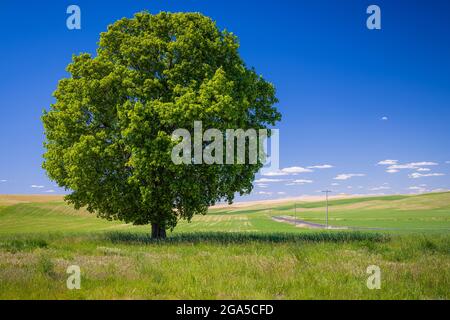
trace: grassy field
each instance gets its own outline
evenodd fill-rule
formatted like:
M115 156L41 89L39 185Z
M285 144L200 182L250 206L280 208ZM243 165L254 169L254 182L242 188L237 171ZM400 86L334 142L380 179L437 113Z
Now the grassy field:
M324 223L324 202L285 202L274 205L258 204L243 207L211 209L209 215L196 217L191 223L181 222L166 242L154 242L148 237L149 227L136 227L118 222L103 221L84 211L75 211L58 197L20 196L0 196L0 299L233 299L450 299L450 192L423 195L355 198L330 201L330 225L360 227L361 231L310 230L272 220L272 216L293 216L296 205L298 218L315 223ZM82 272L81 290L68 290L66 286L66 267L79 264ZM378 265L382 273L382 286L380 290L369 290L366 285L368 265Z

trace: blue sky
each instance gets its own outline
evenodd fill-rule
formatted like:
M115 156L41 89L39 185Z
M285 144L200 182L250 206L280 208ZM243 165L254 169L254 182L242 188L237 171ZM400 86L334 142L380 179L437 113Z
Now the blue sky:
M52 94L59 79L67 76L65 69L73 54L84 52L94 53L100 32L119 18L130 17L136 12L146 9L153 13L161 11L198 11L210 16L223 28L227 28L240 38L242 58L276 86L283 120L277 127L280 131L280 169L292 168L271 176L259 177L254 193L245 199L263 199L315 194L326 187L337 193L407 193L450 188L450 128L450 1L440 1L288 1L220 0L74 1L2 1L0 5L0 36L2 43L0 54L0 151L0 193L61 193L41 168L44 136L40 117L53 101ZM68 30L66 26L66 8L71 4L79 5L82 13L81 30ZM381 7L382 30L366 29L366 9L371 3ZM333 168L307 168L326 164ZM378 164L382 160L397 160Z

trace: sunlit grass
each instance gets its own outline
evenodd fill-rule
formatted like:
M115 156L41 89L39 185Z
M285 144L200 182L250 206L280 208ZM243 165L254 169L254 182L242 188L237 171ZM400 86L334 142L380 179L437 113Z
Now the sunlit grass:
M83 210L76 211L56 198L46 202L44 198L0 197L0 299L450 299L450 267L449 193L418 196L404 196L332 200L330 210L330 223L334 225L385 228L390 230L339 231L335 230L309 230L274 221L271 216L294 215L294 203L283 203L268 207L261 205L231 209L226 208L212 209L209 215L195 217L191 223L181 222L166 241L154 241L149 236L149 226L139 227L101 220ZM298 218L320 223L324 221L323 203L296 203ZM370 291L365 284L368 276L366 270L369 265L380 266L382 274L382 289ZM81 290L68 290L66 268L71 265L79 265L82 273Z
M0 253L0 298L55 299L128 299L133 298L156 299L356 299L449 299L450 260L448 251L450 244L448 236L396 236L388 238L363 233L358 236L337 233L333 236L323 236L316 233L282 237L273 235L251 237L247 234L211 234L207 236L183 235L169 241L156 243L140 236L101 233L55 237L51 235L23 236L19 239L2 237ZM71 265L79 265L82 271L81 290L67 290L66 285L66 268ZM366 270L369 265L378 265L382 272L382 288L378 290L369 290L366 285L367 275ZM37 243L37 237L41 237L41 243Z

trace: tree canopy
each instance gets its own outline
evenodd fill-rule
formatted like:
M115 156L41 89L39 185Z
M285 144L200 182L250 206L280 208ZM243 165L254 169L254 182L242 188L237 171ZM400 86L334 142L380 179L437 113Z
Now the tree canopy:
M71 192L65 199L78 209L83 207L103 218L120 220L138 225L153 224L153 237L164 237L166 229L173 229L180 219L191 219L194 214L205 214L209 207L222 199L232 203L235 193L245 194L252 190L252 181L263 164L225 165L212 164L179 165L172 163L171 154L174 143L171 136L175 129L184 128L192 132L195 121L202 121L203 128L232 129L264 129L280 120L281 116L274 106L277 101L274 86L266 81L253 70L246 67L238 52L239 44L236 36L225 30L221 31L211 19L199 13L161 13L154 15L143 11L130 19L124 18L109 26L106 32L101 33L96 56L85 53L74 56L67 69L71 76L60 80L54 95L56 101L43 116L46 139L43 167L50 178Z

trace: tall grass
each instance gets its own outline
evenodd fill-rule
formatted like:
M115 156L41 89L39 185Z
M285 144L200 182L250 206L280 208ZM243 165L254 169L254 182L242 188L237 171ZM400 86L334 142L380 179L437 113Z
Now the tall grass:
M14 253L22 251L32 250L38 248L46 248L48 245L47 241L43 239L13 239L11 240L1 241L0 244L0 249L4 249L4 250L9 252Z
M243 233L233 232L229 233L225 232L204 232L184 233L174 234L163 240L157 240L153 239L148 235L140 233L121 232L106 233L106 238L114 243L137 243L141 244L152 243L160 244L169 243L217 243L221 244L254 242L275 243L297 243L302 242L313 243L326 242L341 243L359 241L384 242L389 240L389 236L385 234L365 232L321 232L301 233L297 234L291 233Z
M336 232L330 231L297 234L231 233L208 233L176 234L163 241L154 241L147 235L129 232L50 236L45 236L41 239L47 246L31 248L33 243L37 244L35 235L31 235L27 245L13 238L0 238L3 246L0 250L0 299L394 299L448 299L450 279L449 259L450 235L392 235L388 237L377 233L361 232ZM367 276L366 270L369 265L378 265L382 271L382 290L369 290L366 285ZM66 286L67 275L66 270L69 265L79 265L82 271L81 290L68 290ZM14 246L24 250L16 253L6 252ZM28 240L23 235L21 241Z

